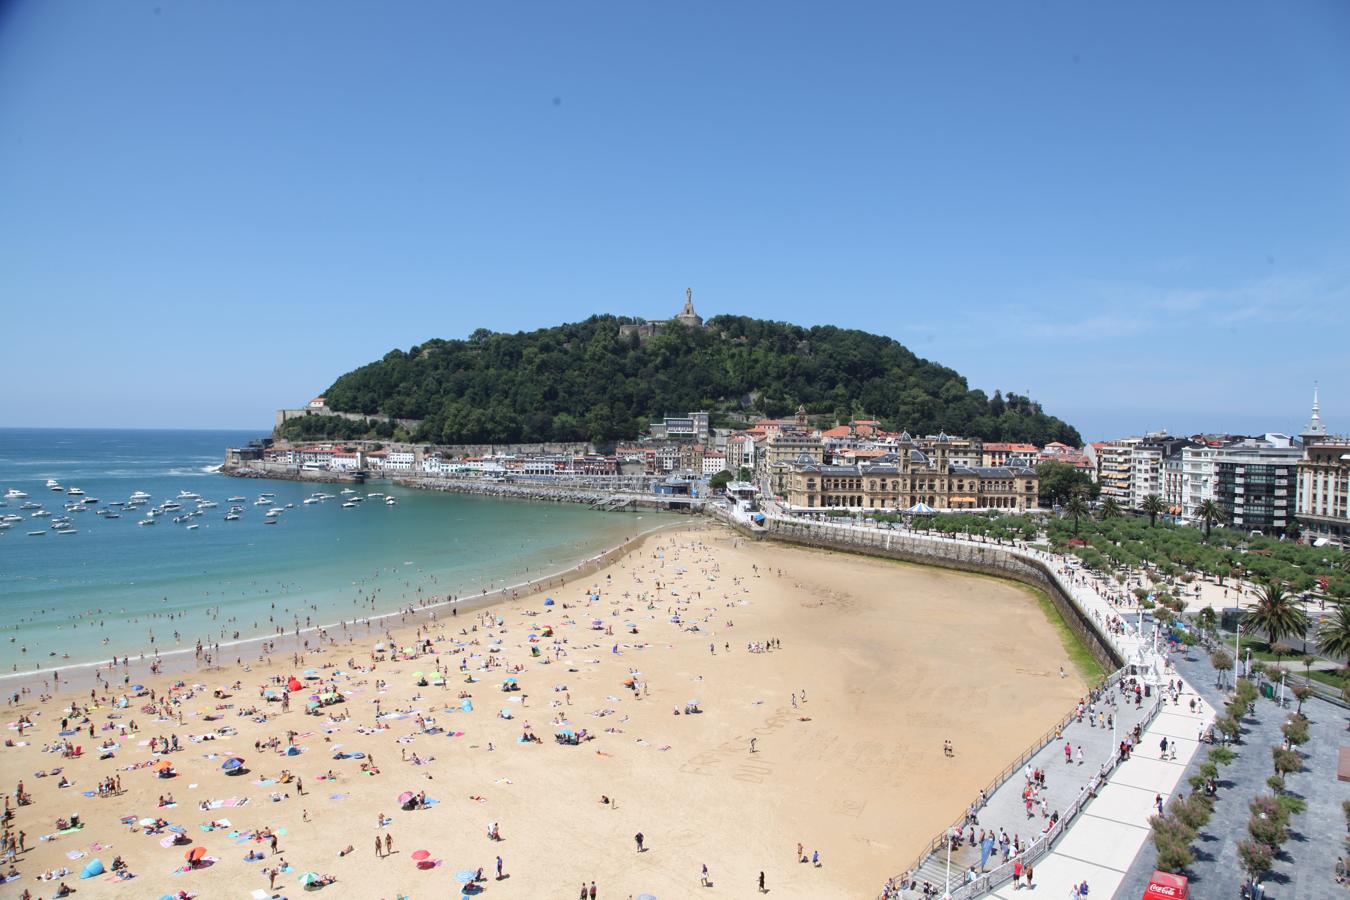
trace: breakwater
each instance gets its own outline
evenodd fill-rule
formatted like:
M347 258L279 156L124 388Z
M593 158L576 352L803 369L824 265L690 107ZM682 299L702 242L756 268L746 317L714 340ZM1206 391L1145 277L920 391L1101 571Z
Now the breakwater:
M395 476L388 480L401 486L418 489L545 502L577 503L617 510L646 508L682 512L698 512L703 510L705 501L701 498L672 494L656 494L626 491L617 491L539 482L493 482L474 479L441 479L421 477Z

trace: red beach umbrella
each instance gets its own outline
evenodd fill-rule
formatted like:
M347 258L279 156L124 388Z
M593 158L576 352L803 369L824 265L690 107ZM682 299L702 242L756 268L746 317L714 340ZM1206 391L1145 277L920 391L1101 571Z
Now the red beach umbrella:
M418 861L428 859L431 855L429 851L424 849L420 849L413 852L411 856L411 860Z
M195 846L185 853L185 859L190 862L199 862L206 854L206 849L202 846Z

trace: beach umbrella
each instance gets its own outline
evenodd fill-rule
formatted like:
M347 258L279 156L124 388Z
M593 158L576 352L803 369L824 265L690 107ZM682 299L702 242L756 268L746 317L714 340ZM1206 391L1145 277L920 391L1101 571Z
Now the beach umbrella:
M464 870L460 870L454 873L455 880L465 884L472 882L476 876L476 870L472 869L466 869Z
M431 855L429 851L424 849L415 850L411 855L411 860L418 861L428 859Z
M315 872L305 872L299 876L298 881L303 885L310 885L320 880L319 874Z
M132 690L136 691L140 691L145 689L144 685L140 684L132 685Z
M303 684L296 678L293 675L289 680L287 686L288 691L293 692L297 692L303 689Z
M317 678L319 674L318 670L314 668L307 668L304 672L305 677L310 678Z
M103 874L105 870L103 863L97 858L88 862L81 872L79 878L86 879L96 877Z
M505 679L505 683L510 684L514 684L518 683L517 677L509 677Z
M554 600L551 596L545 599L544 604L546 606L554 606Z
M302 750L297 746L292 745L287 748L285 756L298 756Z
M502 719L511 719L513 716L512 710L508 708L502 708L500 715Z
M655 896L649 893L643 893L637 897L637 900L656 900Z
M138 825L142 827L150 827L154 825L156 820L153 818L147 817L139 820Z
M230 772L241 768L244 764L244 759L237 757L232 757L225 760L221 765L221 769Z
M196 846L185 852L185 859L191 862L199 862L206 854L206 849L202 846Z
M696 706L700 705L700 701L697 699L692 699L686 702L691 706Z
M404 791L398 795L397 802L401 804L405 803L412 799L415 795L410 791Z
M162 771L172 768L172 763L166 759L161 759L155 767L157 770Z

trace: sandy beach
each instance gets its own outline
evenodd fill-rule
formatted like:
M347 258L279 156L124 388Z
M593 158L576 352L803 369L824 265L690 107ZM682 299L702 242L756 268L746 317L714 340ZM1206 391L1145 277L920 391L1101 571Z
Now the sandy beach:
M25 847L13 864L23 877L0 887L2 896L54 897L62 880L84 897L297 897L304 872L334 876L335 883L314 891L339 897L420 898L459 890L459 880L483 869L478 891L499 897L576 897L583 883L608 898L755 894L760 873L775 897L872 897L995 775L1085 692L1055 631L1027 590L988 578L742 539L720 527L701 525L651 535L604 568L563 586L420 624L383 621L393 634L354 635L297 658L288 644L240 666L144 679L145 691L63 695L41 702L35 690L7 708L1 784L13 813L7 828ZM119 855L135 879L79 875L96 858L108 869ZM312 695L341 700L305 713ZM554 739L563 728L583 739L565 745ZM239 775L224 769L230 757L242 758ZM70 873L49 882L42 874L65 867ZM17 806L18 783L32 802ZM194 849L203 863L185 869Z

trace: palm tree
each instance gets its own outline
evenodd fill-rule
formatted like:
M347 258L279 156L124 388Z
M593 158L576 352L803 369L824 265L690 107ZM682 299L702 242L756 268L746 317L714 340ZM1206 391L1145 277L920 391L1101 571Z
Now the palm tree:
M1089 507L1080 493L1074 493L1065 505L1065 514L1073 518L1074 525L1073 532L1076 537L1079 532L1079 525L1080 519L1089 515Z
M1214 500L1208 499L1202 502L1197 510L1195 518L1204 524L1205 530L1205 541L1208 542L1212 526L1226 521L1227 515L1221 504Z
M1281 654L1277 648L1285 637L1300 636L1306 632L1307 620L1305 613L1298 605L1297 597L1289 591L1284 584L1276 582L1264 582L1258 586L1255 602L1250 605L1243 621L1248 628L1265 634L1270 645L1277 653L1277 662Z
M1122 515L1122 510L1118 502L1114 497L1108 497L1102 504L1100 513L1103 520L1119 517Z
M1350 604L1342 603L1337 605L1334 613L1323 622L1318 632L1318 648L1321 653L1333 659L1342 660L1350 658Z
M1166 508L1161 498L1155 494L1149 494L1142 503L1142 511L1149 515L1150 527L1154 527L1157 516L1163 513Z

